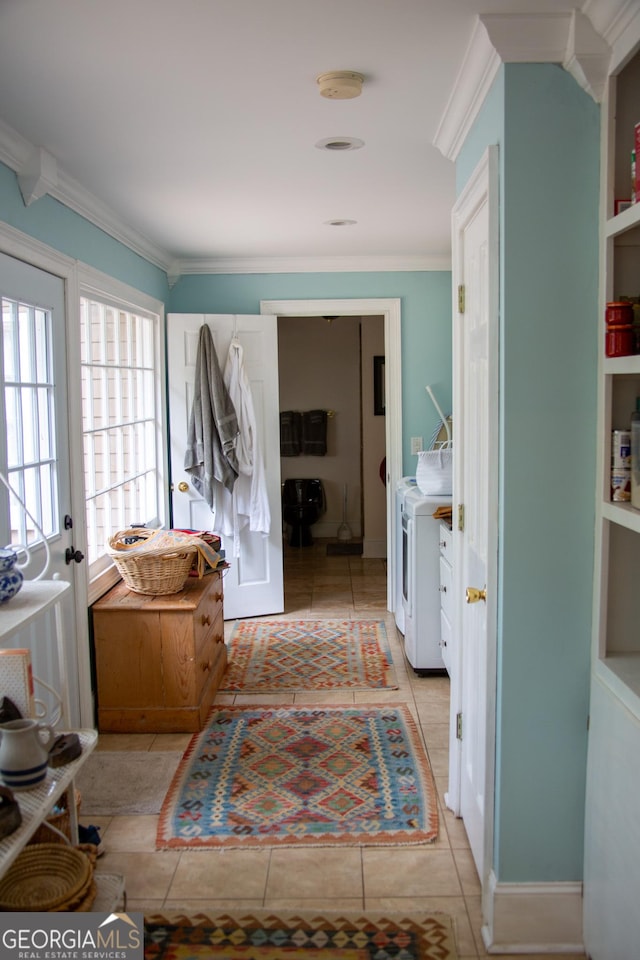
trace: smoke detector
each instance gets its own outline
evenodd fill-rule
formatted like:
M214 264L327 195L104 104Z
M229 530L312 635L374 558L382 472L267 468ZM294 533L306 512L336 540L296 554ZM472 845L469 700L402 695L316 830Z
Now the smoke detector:
M334 99L341 100L354 98L360 96L364 79L363 75L352 71L334 71L318 75L317 82L322 96L329 99Z

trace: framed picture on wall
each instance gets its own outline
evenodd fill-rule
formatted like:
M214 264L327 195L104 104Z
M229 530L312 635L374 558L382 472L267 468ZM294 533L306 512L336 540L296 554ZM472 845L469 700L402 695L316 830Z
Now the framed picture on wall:
M374 415L385 415L385 356L373 356L373 375L374 397Z

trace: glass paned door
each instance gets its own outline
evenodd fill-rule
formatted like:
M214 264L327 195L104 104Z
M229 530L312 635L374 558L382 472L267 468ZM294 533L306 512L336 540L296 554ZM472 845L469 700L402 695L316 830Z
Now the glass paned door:
M65 551L71 544L71 533L64 521L71 512L69 428L67 419L65 290L63 280L12 257L0 253L0 301L2 305L2 333L0 339L0 404L3 410L0 425L0 473L11 487L0 483L0 545L16 547L26 580L39 578L49 559L45 579L65 579L74 586L74 564L66 564ZM65 641L66 677L60 675L53 613L5 642L5 646L30 647L34 675L56 690L68 689L72 723L79 723L80 687L75 616L75 590L68 591L61 606ZM36 685L36 697L40 697L51 711L54 701L44 687ZM22 547L29 547L28 562L24 563L26 555Z

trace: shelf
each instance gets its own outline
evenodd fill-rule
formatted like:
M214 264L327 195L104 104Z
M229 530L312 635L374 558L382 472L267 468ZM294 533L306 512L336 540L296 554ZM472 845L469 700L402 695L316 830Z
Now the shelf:
M25 580L21 589L12 599L0 607L0 641L26 626L40 615L55 605L65 592L70 589L70 583L60 580L29 581Z
M611 691L636 718L640 719L640 651L639 653L609 654L595 663L595 674Z
M0 876L7 869L27 843L36 829L49 813L56 802L72 782L76 774L96 745L98 736L96 730L77 730L83 751L77 759L61 767L49 768L45 780L37 786L28 790L15 791L14 795L19 804L22 816L22 823L14 832L0 841Z
M607 520L617 524L635 532L640 534L640 511L627 503L605 501L602 506L602 516Z
M640 354L620 357L610 358L604 358L603 369L605 375L640 375Z
M605 233L605 237L614 237L626 232L640 225L640 202L637 202L623 212L613 217L606 222Z

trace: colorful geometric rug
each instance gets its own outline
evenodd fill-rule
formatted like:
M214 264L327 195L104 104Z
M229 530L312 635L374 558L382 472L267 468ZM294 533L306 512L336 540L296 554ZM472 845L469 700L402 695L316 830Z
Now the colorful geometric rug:
M323 913L288 913L265 911L236 911L235 915L224 913L209 915L145 915L145 960L206 960L213 957L222 960L300 960L456 960L457 955L451 921L446 914L418 915L414 920L392 915L377 917Z
M156 847L179 849L271 846L408 845L433 841L439 832L436 793L429 762L412 715L405 705L377 705L356 706L259 707L247 706L222 706L213 712L207 728L192 738L163 804L158 825Z
M258 693L267 692L325 690L337 688L360 689L397 689L384 621L366 620L322 620L240 621L235 625L228 646L228 667L219 689L227 692Z

